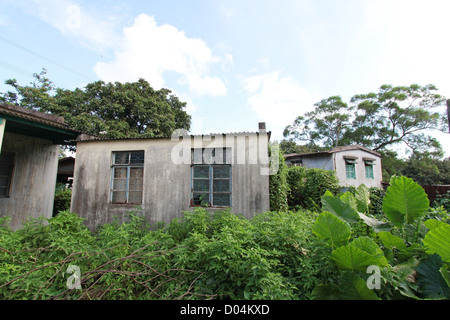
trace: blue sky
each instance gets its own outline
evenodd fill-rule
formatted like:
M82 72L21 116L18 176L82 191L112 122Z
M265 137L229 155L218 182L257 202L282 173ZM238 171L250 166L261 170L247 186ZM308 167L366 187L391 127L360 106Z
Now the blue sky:
M407 85L414 83L422 85L435 84L443 96L450 97L449 21L450 1L361 0L153 0L149 1L99 0L0 0L0 92L9 89L3 83L6 79L15 78L23 85L32 81L32 74L46 68L50 79L59 87L73 89L94 81L136 81L139 77L146 78L155 89L163 87L171 89L180 99L188 103L187 112L193 116L192 133L214 133L258 130L258 122L265 121L274 139L282 140L282 130L298 116L312 109L314 103L333 95L339 95L348 101L352 95L377 91L382 84ZM449 135L439 135L445 147Z

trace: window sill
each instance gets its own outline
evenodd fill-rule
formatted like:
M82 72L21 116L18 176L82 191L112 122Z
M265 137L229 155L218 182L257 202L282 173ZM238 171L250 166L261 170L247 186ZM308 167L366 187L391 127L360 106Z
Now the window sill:
M190 205L190 208L197 208L214 209L221 209L230 208L233 206L208 206L194 205Z

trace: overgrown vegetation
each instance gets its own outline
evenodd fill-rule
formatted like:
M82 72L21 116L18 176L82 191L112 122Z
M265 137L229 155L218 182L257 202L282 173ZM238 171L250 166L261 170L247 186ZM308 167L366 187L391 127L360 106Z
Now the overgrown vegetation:
M131 215L126 223L105 224L92 233L83 225L83 220L75 214L66 211L49 220L31 220L21 229L15 232L6 227L6 218L0 230L0 278L0 299L213 299L309 299L320 275L326 276L330 263L321 258L322 250L313 245L311 227L316 214L309 212L277 212L261 214L250 220L227 211L211 214L201 207L161 228L148 225L139 213ZM67 288L76 280L72 270L80 270L80 290ZM72 264L80 269L68 269Z
M53 216L55 216L61 211L70 210L70 206L71 200L72 190L68 188L66 188L65 184L58 184L56 187L55 191L54 202L53 212Z
M309 169L303 167L295 166L287 168L287 182L289 190L288 197L288 201L289 207L294 208L318 209L321 208L321 196L327 191L337 194L341 188L337 179L334 171L313 168Z
M370 191L363 185L356 189L355 195L349 192L336 197L327 192L323 197L324 210L314 223L313 231L329 251L329 257L339 269L339 277L330 279L323 279L324 283L316 288L315 297L322 299L366 299L370 300L387 299L450 299L450 234L449 215L442 208L430 210L429 201L423 189L411 179L404 177L393 177L384 197L382 208L384 215L381 221L368 215ZM375 271L374 277L368 277L368 273L372 275Z
M262 213L249 220L228 210L212 213L200 207L165 225L149 225L139 211L131 214L126 222L105 224L94 231L87 230L81 217L64 210L50 220L29 220L21 230L13 231L7 227L8 219L4 217L0 222L0 299L253 299L450 299L450 216L442 206L430 208L426 195L420 185L405 177L395 177L385 195L362 186L344 193L324 192L320 198L321 209L315 210L300 209ZM371 287L373 279L378 280L379 286ZM378 199L375 211L371 199Z

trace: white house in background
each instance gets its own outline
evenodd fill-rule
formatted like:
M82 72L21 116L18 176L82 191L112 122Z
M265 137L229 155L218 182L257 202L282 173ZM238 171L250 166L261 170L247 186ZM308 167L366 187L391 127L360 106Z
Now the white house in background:
M334 170L339 181L343 187L357 186L364 184L368 187L382 187L382 172L381 155L377 152L359 145L352 145L348 146L342 146L336 147L328 151L324 151L302 154L286 154L285 158L287 166L301 166L307 168L316 168L328 170Z

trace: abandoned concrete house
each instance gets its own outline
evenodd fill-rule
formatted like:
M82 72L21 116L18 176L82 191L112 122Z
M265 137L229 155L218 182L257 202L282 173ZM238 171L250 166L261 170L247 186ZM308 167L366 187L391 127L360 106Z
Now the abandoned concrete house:
M205 207L211 210L230 208L234 212L251 218L255 213L269 211L269 170L268 145L271 132L266 132L264 123L260 123L259 132L200 135L191 135L185 134L174 137L114 139L86 137L78 140L72 194L71 211L85 218L87 226L92 229L99 225L111 222L114 217L123 219L131 212L141 211L149 222L169 221L196 207Z
M11 216L10 226L14 229L19 228L27 217L36 217L43 216L49 219L52 215L58 163L59 145L66 144L71 140L75 140L80 133L66 126L63 118L19 107L4 104L0 104L0 217Z
M359 145L352 145L350 146L341 146L333 148L329 151L325 151L302 154L289 154L285 155L286 164L289 166L301 166L307 168L318 168L328 170L334 170L342 187L358 186L364 184L368 187L382 187L382 175L381 156L379 153Z

